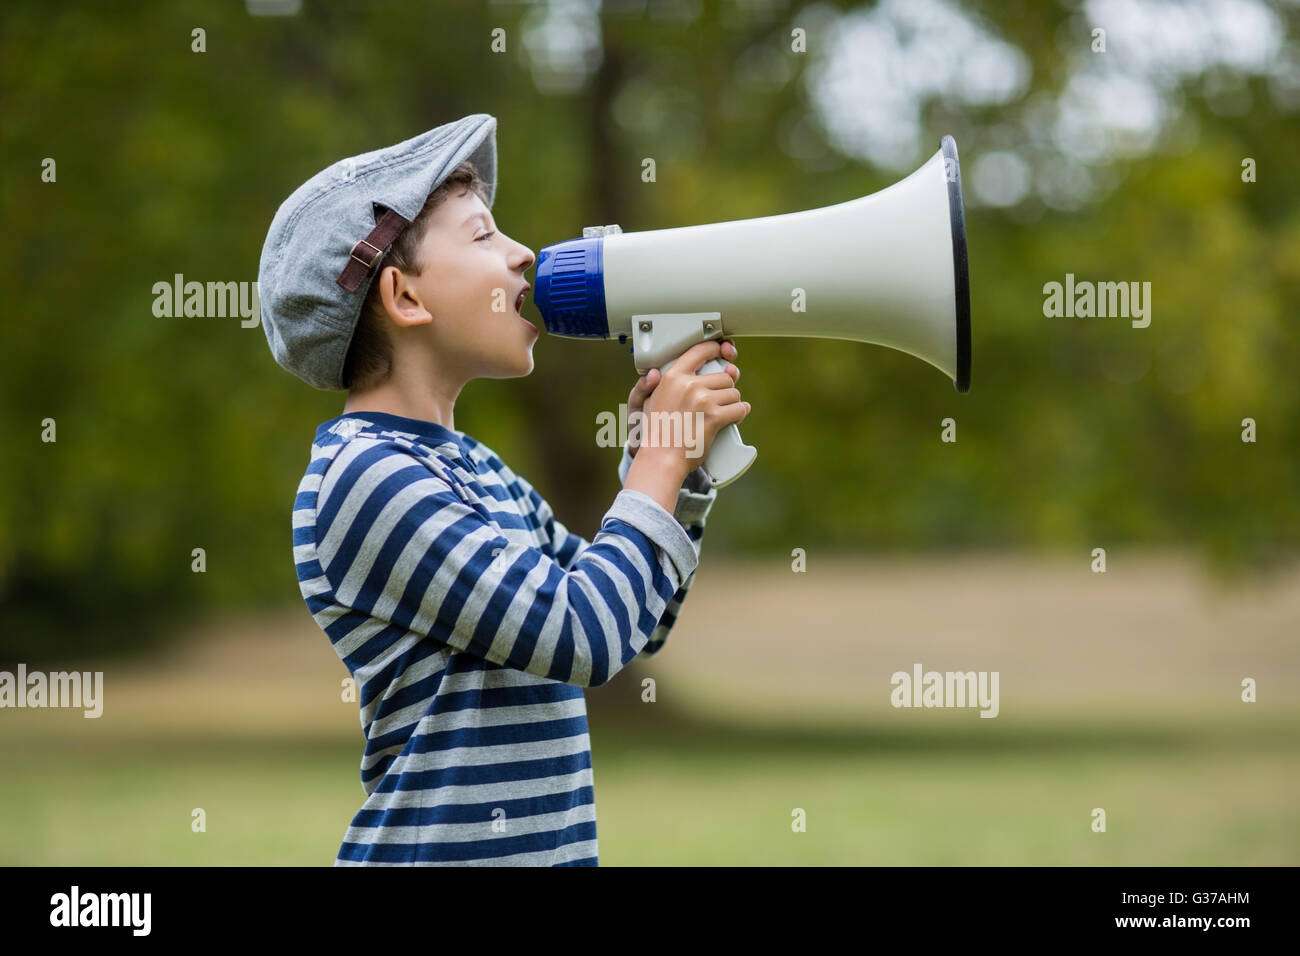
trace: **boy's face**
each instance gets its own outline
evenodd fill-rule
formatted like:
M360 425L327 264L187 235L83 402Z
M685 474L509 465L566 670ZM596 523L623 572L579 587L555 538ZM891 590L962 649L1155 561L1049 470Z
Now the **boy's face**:
M397 304L424 314L421 332L427 332L440 366L468 381L473 378L507 378L528 375L533 369L532 347L541 332L515 309L527 281L524 274L536 261L533 251L499 231L487 207L474 191L449 195L432 213L418 253L422 270L419 276L404 276L408 294L399 294Z

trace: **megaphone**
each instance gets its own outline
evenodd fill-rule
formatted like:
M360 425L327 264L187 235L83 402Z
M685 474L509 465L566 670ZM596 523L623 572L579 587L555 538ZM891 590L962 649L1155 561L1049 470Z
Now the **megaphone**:
M907 178L873 194L831 206L775 216L639 232L623 232L617 225L586 227L582 237L547 246L538 253L534 298L549 333L565 337L631 340L635 365L639 373L666 367L692 345L709 339L751 336L791 336L838 339L877 344L909 353L945 373L960 394L969 391L971 359L969 285L963 201L956 143L944 135L939 151ZM702 464L714 486L723 487L738 479L754 461L756 449L744 444L734 423L718 432ZM699 369L701 374L725 370L724 362L712 360Z

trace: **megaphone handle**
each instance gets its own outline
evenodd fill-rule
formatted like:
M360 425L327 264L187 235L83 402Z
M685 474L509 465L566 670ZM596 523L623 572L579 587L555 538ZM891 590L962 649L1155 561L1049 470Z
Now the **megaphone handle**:
M744 444L736 424L731 424L718 431L702 465L714 487L725 487L739 478L752 464L756 457L756 448ZM725 371L727 364L717 359L712 359L702 365L697 375Z

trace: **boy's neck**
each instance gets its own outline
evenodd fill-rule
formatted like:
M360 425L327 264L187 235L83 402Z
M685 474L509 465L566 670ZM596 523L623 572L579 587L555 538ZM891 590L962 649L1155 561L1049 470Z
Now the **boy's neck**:
M432 422L454 431L454 405L460 391L459 387L452 391L439 388L437 383L426 383L416 387L396 379L362 391L350 390L342 414L369 411L377 411L421 421Z

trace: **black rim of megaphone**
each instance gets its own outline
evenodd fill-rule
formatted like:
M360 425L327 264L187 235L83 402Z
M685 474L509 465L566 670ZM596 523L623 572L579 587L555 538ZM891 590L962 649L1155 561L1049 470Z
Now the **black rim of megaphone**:
M952 176L947 178L954 270L957 347L957 375L953 385L959 393L965 393L970 389L971 366L971 336L969 282L966 233L957 147L952 136L944 135L941 141L941 149L945 160L951 160Z

